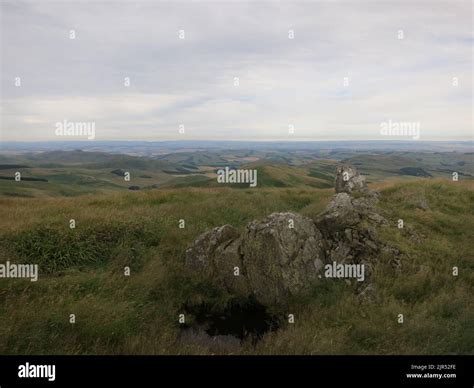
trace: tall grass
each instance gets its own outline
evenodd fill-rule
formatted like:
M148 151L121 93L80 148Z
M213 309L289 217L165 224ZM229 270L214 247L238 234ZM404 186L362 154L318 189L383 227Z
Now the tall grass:
M9 198L0 200L0 261L35 262L40 264L40 278L36 283L18 279L0 279L0 354L157 354L210 353L205 346L180 344L178 317L186 303L226 303L229 297L207 285L183 266L185 250L200 233L212 227L228 223L242 229L248 221L276 211L295 211L311 217L316 216L330 200L332 190L274 188L270 189L204 189L194 188L67 198ZM373 279L377 290L373 303L362 303L344 282L329 281L314 288L310 294L292 300L288 311L281 311L283 323L289 313L295 314L295 324L285 324L277 331L269 332L255 346L244 342L241 353L258 354L422 354L473 353L474 346L472 297L474 248L472 239L474 192L472 183L418 180L407 183L393 182L382 187L381 207L392 224L380 232L381 236L406 252L401 274L397 275L382 258L375 267ZM413 200L423 196L430 210L419 210ZM407 229L397 229L396 220L403 218ZM459 266L459 277L452 276L452 266ZM76 229L69 230L70 218L76 219ZM124 276L124 266L131 267L131 277ZM76 314L76 324L69 324L69 314ZM404 324L397 322L397 314L404 314ZM185 229L178 228L179 219L185 219ZM409 229L420 235L415 243Z

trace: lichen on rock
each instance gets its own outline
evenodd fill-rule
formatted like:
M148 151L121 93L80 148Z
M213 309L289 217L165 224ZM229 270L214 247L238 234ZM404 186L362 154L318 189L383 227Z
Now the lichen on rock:
M323 237L311 219L295 213L288 212L284 213L274 213L262 220L251 221L243 231L241 250L245 271L251 291L261 303L268 304L279 303L289 296L297 293L316 281L321 269L314 263L318 260L324 260Z

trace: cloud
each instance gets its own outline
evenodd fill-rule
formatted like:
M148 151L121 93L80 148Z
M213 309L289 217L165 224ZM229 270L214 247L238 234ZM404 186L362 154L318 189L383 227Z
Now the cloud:
M471 3L467 1L425 2L279 2L34 2L2 1L2 136L4 140L54 140L54 123L65 119L96 122L97 139L159 140L184 138L178 134L178 125L186 125L186 139L379 139L379 124L386 120L420 122L422 139L472 138L472 46ZM288 125L295 126L295 135L288 136ZM21 77L21 88L14 85L14 77ZM178 39L179 30L185 30L185 40ZM130 77L130 87L124 87L124 77ZM69 39L70 29L76 32L76 40ZM458 78L458 86L453 86L453 76ZM294 31L294 39L289 39L289 30ZM234 85L235 76L239 78L239 87ZM397 39L401 29L404 39ZM350 85L343 85L346 76Z

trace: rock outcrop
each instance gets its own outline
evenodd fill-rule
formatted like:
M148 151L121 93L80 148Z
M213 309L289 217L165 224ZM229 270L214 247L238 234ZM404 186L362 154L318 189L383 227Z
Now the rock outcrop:
M345 165L341 165L336 169L335 187L336 193L348 193L348 194L359 191L364 192L368 192L368 189L365 180L353 167Z
M387 224L387 220L377 211L378 194L367 187L364 177L358 174L354 167L346 166L339 166L336 172L335 187L336 193L325 210L314 220L292 212L274 213L261 220L255 220L249 223L241 234L233 226L227 225L215 228L201 235L186 252L186 264L199 272L214 285L223 288L233 294L244 297L252 296L261 303L268 306L284 303L290 297L304 291L317 282L324 280L324 266L333 262L365 265L365 281L357 287L361 295L367 294L375 288L370 285L371 268L381 254L391 254L397 263L399 251L382 243L377 237L376 228Z

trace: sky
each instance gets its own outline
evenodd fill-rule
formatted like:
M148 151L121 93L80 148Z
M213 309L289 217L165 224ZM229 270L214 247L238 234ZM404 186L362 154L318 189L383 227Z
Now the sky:
M1 1L1 140L8 141L84 140L85 136L61 136L57 134L58 123L94 123L94 140L406 140L473 140L473 3L469 1L207 1ZM381 127L388 123L417 125L419 137L381 134Z

